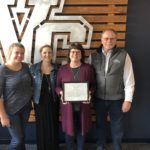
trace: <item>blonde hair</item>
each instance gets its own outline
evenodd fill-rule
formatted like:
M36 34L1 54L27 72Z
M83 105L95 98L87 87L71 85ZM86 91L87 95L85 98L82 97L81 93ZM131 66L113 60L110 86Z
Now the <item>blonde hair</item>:
M9 47L7 55L7 59L8 61L12 53L14 47L18 47L25 50L25 48L23 44L19 43L12 43Z
M46 44L47 45L43 45L40 49L39 52L41 53L42 52L44 48L49 48L53 51L52 47L50 45Z

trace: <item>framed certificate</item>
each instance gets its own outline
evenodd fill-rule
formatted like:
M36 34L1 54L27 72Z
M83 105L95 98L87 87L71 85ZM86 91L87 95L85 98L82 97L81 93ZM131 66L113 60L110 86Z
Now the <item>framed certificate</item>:
M79 101L88 101L89 95L89 87L88 82L64 82L63 85L63 91L64 101L72 102Z

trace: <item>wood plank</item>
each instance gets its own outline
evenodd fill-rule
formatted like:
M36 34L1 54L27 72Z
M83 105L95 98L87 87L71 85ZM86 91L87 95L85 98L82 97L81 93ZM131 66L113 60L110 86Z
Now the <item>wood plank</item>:
M93 24L94 30L95 31L103 31L107 29L113 29L117 31L124 31L125 33L126 29L126 24Z
M103 15L96 16L96 15L93 16L87 15L81 17L84 17L88 22L93 23L100 23L104 22L109 23L111 22L116 23L126 23L127 19L127 16L126 15L122 15L116 16L117 15L111 16L105 15L101 16Z
M90 5L94 5L103 4L101 5L110 4L117 4L121 5L128 4L128 0L65 0L65 4L72 4L70 5L74 4L79 5L85 5L83 4Z
M68 15L72 14L76 14L80 15L85 14L127 14L127 6L117 6L119 7L114 6L110 5L112 6L92 6L94 7L90 6L74 6L64 7L63 12L61 13L56 13L58 14L65 15L70 14Z
M92 41L91 43L91 47L92 49L95 48L99 47L100 43L101 45L100 39L97 41ZM126 46L125 45L125 41L117 41L117 46L122 47ZM63 49L62 46L62 41L61 41L59 42L58 43L57 49L58 48L59 49Z

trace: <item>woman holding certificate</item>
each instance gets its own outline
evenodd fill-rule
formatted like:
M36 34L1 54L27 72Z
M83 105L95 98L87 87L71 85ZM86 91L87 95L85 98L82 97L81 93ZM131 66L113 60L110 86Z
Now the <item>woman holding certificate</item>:
M61 67L58 72L56 86L56 90L57 94L61 96L61 109L60 111L61 115L62 127L63 131L65 134L65 139L67 147L67 150L73 150L74 148L74 141L76 138L77 144L77 150L83 150L84 148L84 144L86 135L88 132L91 126L91 109L90 96L95 90L95 78L94 71L91 65L87 64L84 63L84 51L82 45L78 43L72 43L69 52L69 59L68 64L61 66Z

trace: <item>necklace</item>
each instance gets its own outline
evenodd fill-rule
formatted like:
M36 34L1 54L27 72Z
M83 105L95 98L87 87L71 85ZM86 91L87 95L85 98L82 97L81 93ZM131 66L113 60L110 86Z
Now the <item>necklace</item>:
M79 81L80 73L80 67L76 67L78 68L71 68L74 80L75 81Z

